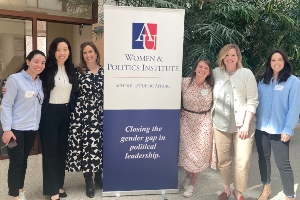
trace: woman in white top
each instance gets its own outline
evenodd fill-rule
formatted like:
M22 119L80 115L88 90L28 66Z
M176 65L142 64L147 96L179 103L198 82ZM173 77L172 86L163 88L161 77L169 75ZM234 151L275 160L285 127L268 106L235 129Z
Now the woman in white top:
M220 200L227 200L230 195L230 183L234 186L233 194L237 200L244 200L242 193L246 191L247 187L248 172L250 165L250 159L252 151L252 146L254 138L255 126L255 122L252 120L258 105L258 97L257 84L254 76L251 70L242 67L242 57L241 52L238 46L233 44L229 44L221 48L217 62L219 66L213 70L214 81L212 114L214 130L214 135L216 144L218 163L224 187L224 190L218 198Z
M75 72L74 65L72 62L72 55L70 43L67 39L59 37L54 39L50 46L47 57L46 64L46 68L41 75L45 97L42 107L42 113L40 127L39 131L41 139L43 162L43 195L50 195L50 199L58 199L61 197L66 197L67 195L63 189L65 173L65 168L67 144L69 128L70 113L72 108L74 108L74 93L77 89L77 78Z

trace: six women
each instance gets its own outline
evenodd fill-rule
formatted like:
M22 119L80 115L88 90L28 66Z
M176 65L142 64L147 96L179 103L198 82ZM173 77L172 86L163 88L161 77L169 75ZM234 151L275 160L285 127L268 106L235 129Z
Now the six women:
M217 62L218 67L213 70L209 62L205 60L199 60L192 70L191 77L182 79L182 100L179 163L186 171L186 177L183 186L185 190L182 196L189 197L193 196L199 173L210 165L214 168L216 161L214 154L216 147L217 152L218 164L224 187L223 192L219 195L218 200L227 200L231 194L230 185L234 186L232 193L237 200L244 200L243 193L247 188L247 181L253 142L255 138L259 159L259 166L263 190L258 200L267 200L271 192L270 179L271 167L270 162L271 148L281 176L283 190L287 200L294 199L294 178L289 159L289 142L298 121L300 109L300 82L298 78L292 75L292 67L285 53L281 50L276 50L271 53L267 61L265 74L257 85L255 78L251 70L242 67L242 56L239 47L233 44L228 44L221 48ZM63 188L65 172L65 168L69 171L82 171L86 182L86 196L94 198L94 182L102 188L102 147L103 125L103 68L100 64L100 55L95 45L91 42L86 42L81 45L79 66L76 70L72 61L72 53L70 44L67 39L58 37L51 43L47 59L43 53L37 50L31 52L26 58L26 62L18 73L11 75L8 79L6 85L7 91L3 98L2 105L1 121L4 132L2 139L7 146L10 159L8 175L9 195L16 199L25 200L23 188L27 164L27 158L32 147L38 130L41 138L43 161L43 195L49 195L51 199L59 199L68 196ZM35 117L25 117L30 114ZM257 120L255 125L255 112Z

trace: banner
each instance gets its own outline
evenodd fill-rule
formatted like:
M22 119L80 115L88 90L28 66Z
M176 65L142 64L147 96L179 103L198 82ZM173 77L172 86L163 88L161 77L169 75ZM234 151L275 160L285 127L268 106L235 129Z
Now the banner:
M180 120L181 81L184 28L184 10L171 9L104 6L104 27L105 31L104 42L104 110L103 173L103 196L107 196L178 193L178 160Z

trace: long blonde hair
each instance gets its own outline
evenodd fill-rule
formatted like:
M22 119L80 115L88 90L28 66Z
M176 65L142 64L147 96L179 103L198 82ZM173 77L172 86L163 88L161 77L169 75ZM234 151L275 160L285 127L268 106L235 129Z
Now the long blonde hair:
M242 57L241 52L238 46L234 44L228 44L226 45L220 50L219 55L217 60L217 64L219 68L224 69L225 69L225 65L223 61L227 54L230 49L235 49L238 57L237 68L242 68Z

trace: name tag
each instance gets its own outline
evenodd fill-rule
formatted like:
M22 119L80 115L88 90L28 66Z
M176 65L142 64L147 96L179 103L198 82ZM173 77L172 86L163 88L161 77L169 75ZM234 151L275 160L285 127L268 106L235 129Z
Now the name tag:
M203 89L202 91L201 89L201 94L202 96L206 96L208 93L208 89Z
M25 94L25 98L30 98L34 97L34 91L26 91Z
M276 85L274 89L275 90L283 90L284 86L280 85Z

